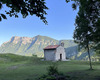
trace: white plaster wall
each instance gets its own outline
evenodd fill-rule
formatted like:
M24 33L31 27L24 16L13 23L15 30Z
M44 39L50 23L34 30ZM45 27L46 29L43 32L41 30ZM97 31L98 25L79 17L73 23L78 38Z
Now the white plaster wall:
M62 60L66 60L66 55L64 47L60 46L56 49L55 61L56 60L60 60L60 54L62 54Z
M55 58L55 51L57 50L44 50L44 59L47 60L53 60L54 62Z

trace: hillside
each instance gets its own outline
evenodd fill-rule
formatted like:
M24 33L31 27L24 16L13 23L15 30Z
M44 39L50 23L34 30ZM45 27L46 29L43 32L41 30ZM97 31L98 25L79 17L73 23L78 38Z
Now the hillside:
M87 57L87 53L84 53L84 51L80 51L79 53L78 49L77 44L75 44L73 40L58 40L45 36L41 36L39 35L32 38L28 37L21 37L15 36L13 37L8 41L2 44L0 48L0 53L11 53L15 54L28 56L37 55L38 57L42 57L44 56L43 53L43 48L49 45L61 44L59 43L64 42L64 45L66 53L67 58L70 58L78 60L87 59L88 55Z
M26 37L21 37L15 36L13 37L8 41L2 44L0 48L0 53L13 53L21 55L32 55L32 54L40 56L39 57L43 56L43 48L49 45L53 45L58 44L62 41L66 44L65 45L65 48L70 47L76 45L72 40L65 40L63 41L63 40L59 41L49 37L43 36L37 35L39 36L32 37L34 38Z
M78 45L66 48L65 49L67 57L72 59L79 60L88 60L88 55L87 51L83 49L79 50L78 51L78 46L76 46ZM91 59L94 60L91 58L95 58L94 55L94 51L92 50L90 50ZM67 53L68 53L68 54L67 55Z
M37 77L38 78L43 75L48 73L47 72L48 67L52 65L53 64L57 64L58 70L59 72L64 74L66 76L70 76L71 79L67 79L70 80L100 80L100 63L98 62L92 62L93 68L95 70L90 71L89 68L89 62L87 61L73 61L75 60L69 61L60 61L56 62L46 61L41 61L41 58L37 58L33 56L29 57L30 56L23 56L12 54L0 54L0 80L37 80ZM39 78L38 80L41 80Z

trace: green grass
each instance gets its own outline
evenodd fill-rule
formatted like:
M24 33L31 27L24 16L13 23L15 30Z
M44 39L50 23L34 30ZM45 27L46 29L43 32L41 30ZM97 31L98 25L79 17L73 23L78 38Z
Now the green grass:
M0 54L0 80L34 80L44 74L47 74L47 70L48 66L52 65L53 64L57 64L59 72L64 74L65 75L69 75L74 78L76 78L73 80L100 80L100 62L94 62L92 63L93 65L94 70L90 71L89 68L89 63L85 61L74 61L58 62L43 61L39 61L41 60L37 58L33 56L34 57L29 57L21 56L10 54Z

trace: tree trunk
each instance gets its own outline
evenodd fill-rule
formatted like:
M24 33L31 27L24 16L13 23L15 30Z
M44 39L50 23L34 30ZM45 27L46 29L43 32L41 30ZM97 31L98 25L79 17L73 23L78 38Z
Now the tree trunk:
M87 48L89 60L90 66L90 70L92 70L91 58L90 56L89 45L87 43Z

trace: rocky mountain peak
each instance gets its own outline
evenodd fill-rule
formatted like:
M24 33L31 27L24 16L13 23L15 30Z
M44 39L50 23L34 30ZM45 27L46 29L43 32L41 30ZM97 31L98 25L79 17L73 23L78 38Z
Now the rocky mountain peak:
M16 44L20 41L20 37L18 36L13 36L10 40L9 42L12 43L12 42Z
M25 37L13 36L8 42L16 44L19 42L20 42L24 43L22 44L31 43L32 39L33 38L27 37Z
M31 43L32 42L32 38L28 37L22 37L22 43L24 44Z

